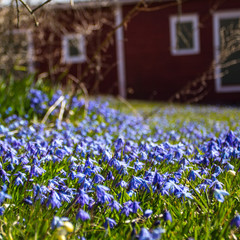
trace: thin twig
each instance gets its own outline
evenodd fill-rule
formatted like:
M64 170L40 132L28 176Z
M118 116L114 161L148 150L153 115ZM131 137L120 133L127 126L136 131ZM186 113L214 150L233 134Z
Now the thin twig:
M19 0L22 4L28 11L31 15L32 14L32 10L27 3L22 0Z
M38 9L42 7L46 4L52 1L50 0L48 0L44 2L32 10L32 14L33 13L38 10Z
M59 126L61 126L61 123L63 118L64 110L66 105L66 101L62 101L60 110L59 115L59 119L58 117L59 121Z
M174 6L179 6L180 2L179 4L179 1L175 1L175 2L170 3L158 6L152 7L147 6L147 5L138 9L140 10L138 11L149 12L163 10L163 9L168 8ZM184 0L181 2L186 2L191 0Z
M18 130L13 130L15 131L8 132L6 136L6 134L0 134L0 138L8 136L12 136L20 131Z
M150 218L145 218L142 216L139 217L131 220L127 220L123 223L129 224L127 223L133 223L136 222L134 223L141 221L145 221ZM157 215L151 216L151 220L152 219L162 218L163 216L163 214L161 214Z
M72 96L70 99L68 108L65 112L65 117L67 117L69 113L72 106L72 103L73 97L76 93L82 82L82 81L88 74L91 69L90 68L96 59L99 54L100 54L102 50L106 48L106 47L109 43L114 35L117 29L126 25L133 17L137 13L140 6L144 5L144 0L141 0L136 4L134 8L130 10L121 23L113 28L107 35L102 42L98 47L89 61L89 63L82 74L80 79L78 82L79 84L76 84L73 95Z
M42 121L41 122L43 125L45 123L49 116L60 103L64 100L64 96L60 96L56 102L49 108Z
M78 84L78 86L82 91L85 97L84 96L85 101L84 106L85 104L85 110L89 109L88 108L89 101L88 99L89 97L87 89L84 84L85 83L80 83L78 79L74 76L70 74L69 76L68 76L70 80L71 80L76 84ZM72 102L74 96L76 95L78 88L75 86L73 94L71 95L70 102Z
M20 17L19 19L20 13L19 7L18 0L15 0L16 4L17 16L17 28L19 28L20 22Z
M85 109L88 109L88 93L87 89L84 84L85 83L80 83L80 85L79 85L85 96Z
M34 13L27 3L25 1L21 0L19 0L22 4L32 16L34 20L36 26L40 25L39 24Z

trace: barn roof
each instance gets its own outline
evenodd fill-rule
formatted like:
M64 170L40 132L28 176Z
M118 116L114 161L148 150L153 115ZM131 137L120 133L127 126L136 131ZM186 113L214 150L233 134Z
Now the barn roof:
M59 7L65 7L68 3L71 7L72 4L77 5L89 7L100 6L98 5L107 6L112 5L117 3L124 4L130 4L138 2L142 0L49 0L51 1L47 4L49 5ZM44 0L27 0L25 1L28 5L32 6L36 6L41 4L44 3ZM0 0L0 5L4 6L9 5L13 1L11 0ZM178 1L176 0L145 0L146 1L163 2L174 1Z

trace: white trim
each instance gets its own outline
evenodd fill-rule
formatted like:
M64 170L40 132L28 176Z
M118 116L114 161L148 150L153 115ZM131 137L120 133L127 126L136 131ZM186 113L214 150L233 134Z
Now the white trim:
M34 49L33 36L31 30L27 30L28 47L27 57L28 59L28 68L29 72L33 73L34 71L34 60L33 62L34 56Z
M74 5L70 4L70 0L51 0L47 5L48 8L61 9L76 9L85 7L89 8L93 8L106 7L110 7L115 5L116 4L126 5L135 4L139 2L139 0L90 0L92 1L86 0L75 0L73 1ZM43 1L28 0L27 2L32 8L39 6L42 2ZM12 1L8 0L5 0L1 1L0 6L5 6L10 5ZM159 2L163 3L168 2L175 1L173 0L160 0ZM155 2L155 0L145 0L146 4L147 3Z
M124 40L124 31L123 26L119 27L118 27L115 33L116 45L117 64L118 82L119 95L124 98L126 98L126 82L125 63L125 59ZM115 25L118 26L121 24L122 24L123 19L122 14L122 9L121 5L118 4L116 7L115 14Z
M223 11L215 13L214 12L213 21L213 25L214 27L213 32L214 46L215 66L215 88L216 92L220 92L224 93L231 92L240 92L240 84L238 87L237 85L223 86L221 84L221 68L219 63L220 57L220 31L220 20L223 19L240 18L240 8L239 10L229 11Z
M199 29L199 18L197 14L185 14L180 16L174 15L175 16L170 16L170 31L171 47L171 51L172 55L189 55L198 54L200 51ZM177 36L176 25L178 22L182 23L186 22L190 22L189 21L193 23L193 48L183 49L177 49Z
M13 35L22 34L26 34L27 46L27 55L28 71L31 73L35 72L34 71L34 60L33 62L34 56L34 48L32 32L30 29L14 29L11 31Z
M81 63L86 61L86 51L85 38L82 34L72 33L73 34L68 34L63 36L62 39L62 62L65 63ZM70 56L68 44L68 41L72 39L77 39L78 41L78 46L80 54L77 56Z

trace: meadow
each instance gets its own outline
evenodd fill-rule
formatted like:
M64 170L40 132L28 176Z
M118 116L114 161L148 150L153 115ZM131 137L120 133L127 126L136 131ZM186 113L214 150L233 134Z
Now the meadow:
M0 239L126 239L150 240L155 239L207 239L240 239L240 125L240 109L232 107L155 104L150 105L143 102L133 102L125 105L113 99L86 99L79 95L74 98L69 118L62 118L63 107L68 105L69 98L61 90L49 92L45 91L44 87L27 85L25 90L16 90L19 83L13 83L12 88L1 84L0 93L1 114L0 125ZM61 96L65 96L64 101L46 115L47 112Z

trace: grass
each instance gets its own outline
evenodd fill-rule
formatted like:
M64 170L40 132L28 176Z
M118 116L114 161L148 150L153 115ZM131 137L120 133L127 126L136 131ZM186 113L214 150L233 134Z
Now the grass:
M0 232L2 239L79 239L83 237L87 239L159 239L160 235L154 238L153 232L160 228L165 230L160 239L238 239L240 235L239 228L230 224L232 219L240 213L240 169L240 135L239 128L240 110L236 108L207 106L174 105L139 102L135 101L124 103L111 100L108 107L100 101L91 100L85 115L74 115L71 121L63 122L59 125L54 116L44 125L30 119L9 116L1 120L0 165L1 186L6 185L8 190L2 190L0 197L6 195L1 201L1 205L4 209L0 219ZM56 216L60 218L66 217L74 228L73 232L68 232L62 221L57 224L51 224ZM216 191L219 187L229 193L222 202L216 196ZM80 208L89 214L90 219L85 221L77 218ZM115 219L116 224L113 228L103 226L107 218ZM164 214L166 210L172 215L172 221L165 221ZM89 198L83 203L80 199L81 189ZM121 205L119 211L111 207L114 200ZM144 212L149 209L153 210L150 217L144 216ZM98 185L105 185L108 190L98 191ZM143 237L143 228L147 229L150 237ZM192 169L201 175L195 174L195 179L191 178ZM119 186L120 180L125 181L125 185ZM134 203L138 203L141 208L136 209ZM233 166L232 173L226 166Z

